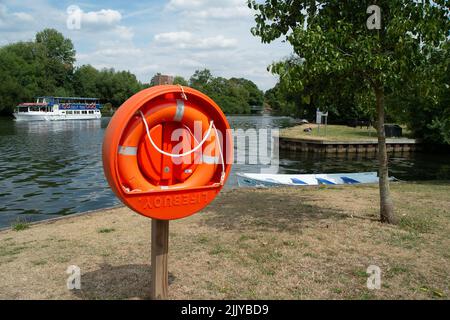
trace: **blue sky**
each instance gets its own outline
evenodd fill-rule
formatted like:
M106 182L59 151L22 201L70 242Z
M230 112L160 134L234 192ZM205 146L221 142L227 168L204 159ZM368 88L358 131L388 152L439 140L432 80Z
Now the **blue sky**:
M245 0L192 0L122 1L117 0L99 1L13 0L0 0L0 45L23 40L32 40L37 31L51 26L73 40L77 53L77 64L91 64L97 68L112 67L118 70L130 70L143 82L148 82L156 72L189 77L196 69L209 68L215 76L232 77L244 77L252 80L263 90L271 88L277 81L276 77L267 72L266 67L271 63L288 56L291 52L289 45L280 41L270 44L263 44L250 34L250 28L254 25L253 14L247 6ZM68 7L73 5L78 6L77 17L81 17L79 30L67 28Z

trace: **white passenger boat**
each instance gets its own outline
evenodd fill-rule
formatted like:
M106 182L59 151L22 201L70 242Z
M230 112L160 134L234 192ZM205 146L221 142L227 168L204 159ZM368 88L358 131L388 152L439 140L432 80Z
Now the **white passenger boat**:
M101 116L99 99L95 98L69 97L48 97L38 97L35 103L23 103L18 105L15 109L13 115L17 121L33 121L37 120L42 121L69 120L79 120L100 119Z
M363 172L359 173L344 173L322 174L267 174L245 173L237 173L238 182L239 186L259 187L282 186L303 186L326 185L360 184L378 183L379 180L376 172Z

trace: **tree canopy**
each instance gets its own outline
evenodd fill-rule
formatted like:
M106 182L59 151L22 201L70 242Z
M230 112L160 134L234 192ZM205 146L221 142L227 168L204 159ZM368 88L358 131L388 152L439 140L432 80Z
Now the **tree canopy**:
M448 112L439 112L445 105L445 96L449 91L447 74L449 61L448 50L449 14L447 1L374 1L381 9L381 29L368 30L366 23L369 16L366 9L371 3L363 1L326 1L290 0L286 1L266 1L262 4L249 0L249 6L257 10L256 25L251 31L265 43L281 37L293 46L294 56L271 66L272 71L280 76L280 83L265 96L276 111L309 118L316 108L331 111L331 119L347 120L356 117L361 118L374 117L375 88L382 90L386 98L387 120L404 122L420 137L429 137L436 142L445 142ZM281 102L272 100L274 91L282 98Z
M226 114L250 114L250 107L254 105L262 106L264 101L264 95L262 91L258 89L257 85L251 81L243 78L236 78L226 79L222 77L214 77L209 69L205 69L201 70L196 70L187 82L183 77L177 76L174 79L174 84L188 85L206 94L214 100Z
M343 1L321 0L266 0L262 3L252 0L248 0L248 6L256 10L255 19L256 25L251 32L265 44L281 37L291 44L295 54L294 60L273 64L272 71L280 76L283 84L293 92L301 93L301 100L306 103L323 99L331 105L342 96L350 97L354 93L362 105L367 107L369 112L376 115L380 186L380 221L390 223L395 222L388 180L388 165L384 127L387 97L400 97L404 88L412 78L420 82L420 92L413 84L409 93L420 93L421 100L436 104L437 92L441 92L447 84L438 83L442 70L436 70L429 65L432 57L448 49L448 40L450 25L449 12L446 0L424 1L398 0L382 0L372 3L356 0ZM447 127L447 123L436 119L430 125L441 129ZM335 107L342 109L340 102Z

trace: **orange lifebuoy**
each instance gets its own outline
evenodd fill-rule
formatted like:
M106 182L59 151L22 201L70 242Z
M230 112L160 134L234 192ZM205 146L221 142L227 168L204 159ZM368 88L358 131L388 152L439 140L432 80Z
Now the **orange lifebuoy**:
M157 86L142 91L130 98L120 107L111 120L106 131L103 146L103 165L106 178L112 189L122 202L135 211L147 217L164 220L176 219L188 216L200 210L210 203L222 188L232 166L224 160L232 158L232 139L226 118L218 106L208 97L194 89L177 86Z

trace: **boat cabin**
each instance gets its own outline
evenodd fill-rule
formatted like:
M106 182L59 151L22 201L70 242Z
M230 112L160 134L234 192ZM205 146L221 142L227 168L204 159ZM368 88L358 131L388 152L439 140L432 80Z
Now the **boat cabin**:
M48 120L71 119L91 119L100 118L101 114L100 110L102 107L98 98L76 97L61 97L43 96L36 98L36 102L30 103L20 103L15 109L14 116L19 120L25 119L36 120Z
M36 102L32 103L22 103L18 105L15 109L16 113L33 112L52 112L60 110L74 111L75 110L85 111L89 110L93 111L101 109L101 105L98 98L70 97L57 97L45 96L43 97L37 97ZM68 114L90 114L86 112L75 113L71 112Z

